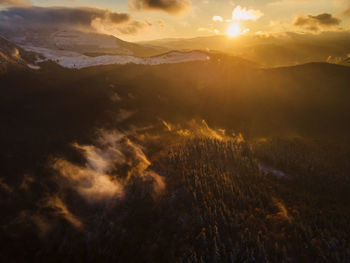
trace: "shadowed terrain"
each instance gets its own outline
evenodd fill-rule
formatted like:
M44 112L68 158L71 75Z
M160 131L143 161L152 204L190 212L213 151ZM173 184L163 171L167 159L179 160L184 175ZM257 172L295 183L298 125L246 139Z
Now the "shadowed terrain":
M0 257L2 261L97 262L282 262L349 262L349 154L349 96L350 68L326 63L314 63L284 68L262 69L244 60L220 54L211 54L211 60L153 66L128 64L95 67L78 70L65 69L51 62L41 63L41 70L17 69L0 75L1 96L0 111L2 122L1 136L0 191L2 216L0 222Z

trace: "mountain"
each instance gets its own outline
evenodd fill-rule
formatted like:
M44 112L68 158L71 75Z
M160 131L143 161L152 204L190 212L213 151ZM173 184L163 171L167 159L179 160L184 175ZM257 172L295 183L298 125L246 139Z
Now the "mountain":
M169 51L165 48L160 48L154 46L150 47L123 41L113 36L75 31L41 31L37 32L27 32L20 36L13 32L9 34L12 41L16 43L24 51L28 53L34 54L34 65L29 64L31 68L35 69L39 67L40 63L47 61L51 61L56 63L65 68L82 68L103 65L119 64L122 65L131 63L136 64L154 65L163 64L180 63L192 61L201 61L211 59L207 52L199 51L182 52L176 51Z
M142 45L128 42L122 40L110 35L70 30L59 30L48 29L44 30L35 31L31 30L16 32L6 32L6 36L14 42L25 49L45 48L51 50L56 50L76 52L90 56L105 55L129 55L143 57L153 56L168 51L167 49L159 47L146 47Z
M236 38L231 38L221 35L216 36L200 37L188 39L167 39L142 42L139 44L160 46L166 48L174 50L191 50L195 49L204 50L216 50L231 54L257 63L263 66L268 67L288 66L312 62L326 62L329 57L343 57L350 53L350 31L342 32L324 32L316 35L310 34L301 34L289 32L277 34L243 35Z

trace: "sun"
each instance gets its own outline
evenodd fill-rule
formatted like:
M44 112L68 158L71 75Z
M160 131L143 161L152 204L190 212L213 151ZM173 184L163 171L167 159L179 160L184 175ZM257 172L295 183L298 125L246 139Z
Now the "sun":
M242 35L242 29L239 23L231 23L228 27L226 33L228 36L233 38L239 36L241 33Z
M249 29L245 28L247 29L242 28L242 27L239 22L233 22L235 23L231 23L228 27L226 33L229 37L234 38L246 33L249 32Z

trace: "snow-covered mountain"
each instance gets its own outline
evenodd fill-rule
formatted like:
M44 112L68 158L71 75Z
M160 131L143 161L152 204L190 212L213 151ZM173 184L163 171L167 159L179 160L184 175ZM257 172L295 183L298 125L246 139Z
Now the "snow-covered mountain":
M35 55L34 63L31 64L27 63L27 66L32 69L39 69L41 62L48 61L54 62L65 68L73 68L78 69L95 66L117 64L122 65L132 63L136 64L151 65L180 63L194 61L205 61L211 59L206 52L197 51L185 52L167 51L166 49L151 47L145 47L141 45L123 41L113 36L75 31L45 31L41 30L36 32L26 32L18 35L12 32L9 36L13 42L26 52Z
M21 31L20 33L14 32L8 32L8 38L18 45L22 46L23 48L32 47L44 48L54 50L74 51L83 54L94 55L92 56L101 55L130 55L144 57L153 56L168 51L168 49L164 48L145 46L138 44L127 42L110 35L100 34L95 33L69 30L63 30L41 29L37 31L30 30L25 32Z
M32 54L36 54L33 64L26 63L32 69L38 69L41 62L48 61L52 61L66 68L73 68L78 69L95 66L117 64L122 65L132 63L136 64L151 65L180 63L194 61L206 61L210 58L207 53L198 51L184 52L168 51L167 49L154 47L146 47L142 45L126 42L113 36L75 31L63 31L41 30L36 32L21 32L21 34L12 33L8 36L13 42L26 52Z

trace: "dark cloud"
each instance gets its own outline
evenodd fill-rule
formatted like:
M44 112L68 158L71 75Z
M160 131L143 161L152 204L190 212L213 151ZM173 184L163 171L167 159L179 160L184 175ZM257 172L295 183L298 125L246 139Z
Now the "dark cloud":
M148 27L152 26L153 25L147 22L133 21L121 27L118 27L118 31L123 34L129 34L133 35L138 33L140 31Z
M27 6L31 5L31 1L29 0L0 0L0 7L1 5L10 6Z
M187 0L129 0L129 4L132 9L141 10L159 10L164 11L171 14L175 14L180 13L184 11L190 6L190 2Z
M130 20L130 16L127 14L113 13L109 13L109 19L110 19L112 23L116 23L116 24L125 22L126 21Z
M317 16L309 15L306 16L302 15L299 16L295 19L294 24L295 26L302 27L312 31L319 31L323 29L338 26L341 22L341 20L335 17L331 14L325 13L321 13L323 14L315 15Z
M111 12L107 10L92 8L73 8L57 7L45 8L44 7L32 7L13 7L0 11L0 24L9 26L20 25L26 27L45 26L49 27L72 26L90 27L92 22L96 19L99 19L114 24L118 24L128 22L130 18L129 14Z
M91 31L110 34L118 33L125 34L135 34L147 27L151 26L150 23L133 20L129 14L125 13L118 13L103 9L83 7L72 8L62 7L43 7L30 6L26 7L10 7L0 11L0 29L6 32L16 32L28 29L42 30L49 29L47 30L65 29Z

